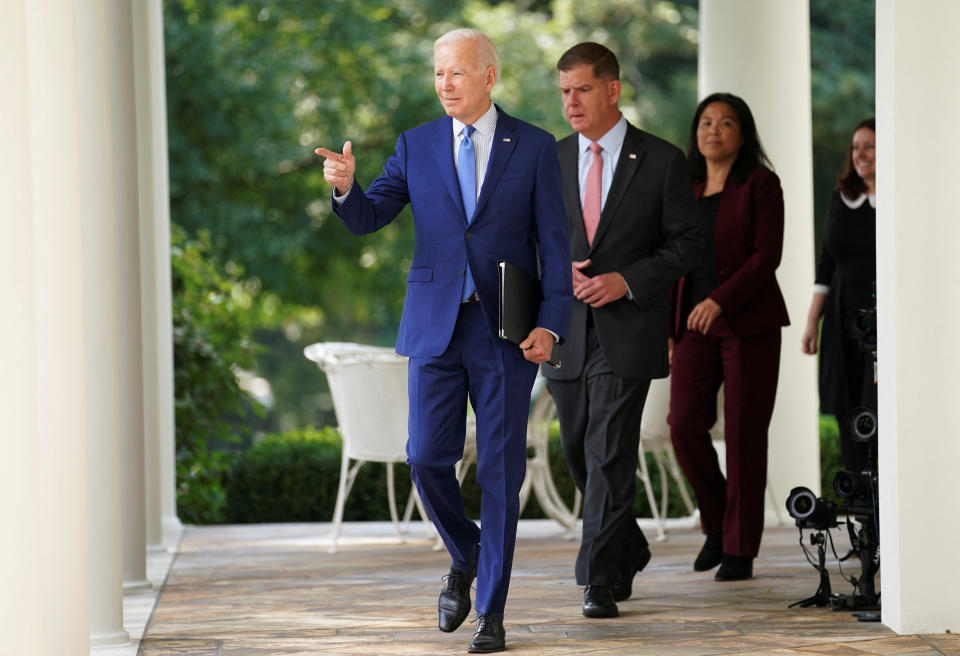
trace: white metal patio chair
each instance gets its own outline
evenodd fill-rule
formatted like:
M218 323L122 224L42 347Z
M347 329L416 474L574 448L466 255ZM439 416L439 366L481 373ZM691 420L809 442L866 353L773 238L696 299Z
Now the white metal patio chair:
M521 513L532 491L545 514L559 523L572 533L576 527L581 508L582 497L577 489L569 501L563 499L556 486L550 470L549 453L549 440L551 429L557 418L557 409L546 387L546 379L538 375L532 393L532 404L527 433L528 452L527 473L520 492Z
M657 531L657 540L665 540L665 519L668 503L666 480L668 474L679 483L684 504L692 517L695 512L695 506L683 485L683 477L673 453L666 424L669 388L668 383L665 391L655 384L664 381L653 381L643 415L637 472L638 477L643 486ZM570 503L562 498L551 478L541 482L528 474L528 479L524 484L525 489L530 485L541 487L537 497L545 511L571 530L575 528L580 513L582 500L580 493L576 491ZM557 409L551 396L544 387L535 397L528 430L528 442L544 445L541 450L545 454L551 424L557 420ZM659 504L655 497L651 476L644 456L645 452L651 453L658 468L663 482ZM529 468L549 468L549 464L545 458L532 458L528 463ZM662 413L663 430L656 419Z
M521 515L532 493L547 516L568 529L575 528L579 512L580 497L578 492L569 505L563 500L557 489L550 470L548 445L550 425L556 418L556 410L545 387L545 379L538 376L531 393L531 411L528 422L527 435L528 456L525 477L519 493ZM467 418L467 432L463 458L456 464L456 474L461 486L471 465L475 465L477 457L475 418L471 412ZM407 514L411 511L408 505Z
M394 492L393 463L406 461L408 399L407 394L407 359L388 348L348 343L328 342L310 345L304 351L305 356L316 363L326 373L343 443L341 472L333 521L331 553L336 551L346 500L360 467L366 462L384 462L387 466L388 498L391 516L400 541L416 507L431 532L435 532L413 487L401 520L398 516ZM527 428L528 452L527 473L520 492L521 513L532 492L547 515L569 530L575 528L579 510L579 494L568 504L560 497L550 472L548 442L550 425L557 414L541 378L534 386L531 418ZM456 465L457 480L462 484L470 466L476 463L476 419L470 414L468 418L463 457Z
M696 515L696 507L686 488L686 482L673 451L667 419L669 410L670 379L652 379L645 403L641 426L638 466L636 474L643 484L657 532L657 541L666 541L666 520L668 508L668 476L675 482L679 490L681 499L693 525ZM659 503L655 497L645 453L650 453L658 469L661 485ZM716 424L710 436L716 440ZM718 425L722 425L722 414L718 418ZM719 409L722 413L722 401Z
M393 464L406 461L407 421L407 359L388 348L346 343L328 342L309 345L304 351L305 356L316 363L326 374L343 444L340 475L333 519L331 553L336 553L346 500L360 468L367 462L381 462L386 464L389 511L400 541L405 541L396 506ZM416 504L422 517L428 516L413 489L407 508Z
M645 405L641 426L640 464L636 474L644 483L653 516L657 523L657 539L661 541L665 539L667 505L668 501L666 479L667 474L677 483L684 506L695 526L698 512L686 489L685 480L672 447L668 422L670 391L670 378L652 380ZM724 413L724 395L722 385L717 396L717 420L709 432L718 454L721 469L725 472ZM662 484L659 508L654 502L650 478L643 455L644 451L651 453L658 468ZM778 525L784 522L768 472L766 491Z

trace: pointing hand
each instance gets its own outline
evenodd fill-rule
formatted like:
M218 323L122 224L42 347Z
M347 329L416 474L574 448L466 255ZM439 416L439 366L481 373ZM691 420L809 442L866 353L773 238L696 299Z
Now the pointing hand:
M322 147L315 150L316 154L325 158L324 165L324 177L326 181L335 187L338 197L346 194L353 186L356 167L355 159L352 153L352 145L350 141L345 141L342 155Z

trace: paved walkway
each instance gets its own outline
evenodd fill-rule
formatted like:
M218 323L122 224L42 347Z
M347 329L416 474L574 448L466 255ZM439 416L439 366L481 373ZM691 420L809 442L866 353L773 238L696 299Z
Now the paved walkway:
M286 524L187 528L138 651L139 655L244 656L331 654L464 654L474 625L467 623L452 635L436 630L436 597L449 561L418 524L407 544L397 544L389 523L346 523L340 553L327 554L329 524ZM621 616L615 619L585 619L579 611L583 593L571 576L577 543L566 538L555 522L522 521L505 621L509 654L554 654L694 656L746 654L889 655L960 654L960 635L898 636L880 623L860 623L849 614L823 609L786 609L789 603L814 593L818 575L802 556L795 527L768 528L752 581L715 583L712 573L694 573L691 565L702 540L697 530L671 530L668 541L652 545L653 559L635 581L633 598L620 604ZM834 591L849 592L832 562Z

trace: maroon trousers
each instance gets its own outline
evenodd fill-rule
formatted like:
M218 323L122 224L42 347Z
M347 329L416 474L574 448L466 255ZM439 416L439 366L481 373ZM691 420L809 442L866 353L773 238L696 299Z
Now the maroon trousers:
M766 482L768 430L774 404L778 377L781 339L780 330L742 338L734 337L722 315L715 321L707 335L684 330L675 346L671 369L670 423L672 443L679 462L696 495L704 534L722 533L724 554L752 558L758 554L764 522L764 497ZM723 475L708 432L717 419L717 396L721 383L724 387L724 431L727 479Z

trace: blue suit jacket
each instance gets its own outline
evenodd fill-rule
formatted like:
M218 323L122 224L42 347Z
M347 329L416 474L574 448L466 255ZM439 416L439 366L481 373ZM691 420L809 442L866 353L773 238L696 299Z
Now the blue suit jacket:
M543 130L509 116L499 107L492 151L473 220L468 227L453 158L452 118L446 116L403 133L397 140L395 153L387 160L382 173L365 192L356 182L343 204L334 208L347 228L356 235L373 232L393 221L407 203L411 205L415 223L415 245L396 348L401 355L437 357L447 349L457 319L468 258L487 322L495 336L497 332L498 310L497 260L505 260L534 274L540 273L543 296L536 325L563 336L572 299L572 288L568 228L561 192L561 177L554 138Z

